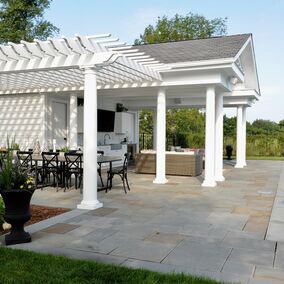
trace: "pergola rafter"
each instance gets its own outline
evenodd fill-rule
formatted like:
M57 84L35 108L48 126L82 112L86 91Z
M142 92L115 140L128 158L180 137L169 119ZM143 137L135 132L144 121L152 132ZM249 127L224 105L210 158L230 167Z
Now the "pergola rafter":
M92 36L81 36L77 35L71 38L64 37L57 39L50 39L45 41L35 40L32 42L22 41L18 44L8 42L8 45L0 45L0 94L19 93L45 91L72 90L76 89L79 90L83 89L84 81L84 68L89 67L97 69L97 84L100 89L116 86L123 87L123 86L157 84L161 81L159 70L163 70L170 67L163 64L138 50L126 45L124 42L119 42L119 38L111 38L109 34L103 34Z

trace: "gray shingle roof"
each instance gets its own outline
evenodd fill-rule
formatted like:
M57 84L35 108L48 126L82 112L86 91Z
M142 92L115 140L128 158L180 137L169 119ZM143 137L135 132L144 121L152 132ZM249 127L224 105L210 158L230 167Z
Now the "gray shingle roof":
M133 46L148 55L163 63L168 63L185 62L205 60L225 58L230 58L235 56L247 40L252 34L239 34L241 35L236 35L217 37L202 39L162 43Z

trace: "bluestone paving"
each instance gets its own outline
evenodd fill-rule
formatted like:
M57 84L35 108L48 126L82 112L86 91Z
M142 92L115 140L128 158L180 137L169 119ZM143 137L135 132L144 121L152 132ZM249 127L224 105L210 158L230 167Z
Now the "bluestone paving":
M163 261L163 263L175 265L188 266L197 269L212 271L220 271L231 252L231 248L221 247L215 244L203 242L199 242L187 240L180 243Z
M253 274L255 270L255 265L247 263L234 261L227 260L224 265L221 272L224 273L230 273L242 275L247 275L245 276L251 277Z
M282 215L284 192L284 163L272 161L250 161L245 169L233 169L233 162L226 163L224 173L226 180L213 188L201 188L202 177L188 177L168 176L169 183L164 185L153 184L154 175L137 175L130 169L129 176L131 191L125 195L119 178L114 179L113 189L107 193L99 191L98 198L105 206L101 209L90 211L75 209L82 199L79 191L72 188L66 191L49 188L36 191L32 200L34 204L69 208L74 210L27 227L32 236L32 243L17 245L12 247L56 254L76 258L89 259L131 267L140 267L163 272L181 272L209 277L224 281L246 283L283 283L281 278L284 267L284 246L281 238L284 234L282 223ZM61 226L66 223L68 228L60 233L50 230L51 226ZM274 199L276 194L275 206L281 210L273 214L270 220ZM3 235L0 240L3 244ZM273 235L274 239L269 238Z
M274 250L269 251L265 250L253 249L245 249L233 248L232 252L228 259L228 260L233 261L248 263L255 265L261 265L271 267L273 266L274 256Z

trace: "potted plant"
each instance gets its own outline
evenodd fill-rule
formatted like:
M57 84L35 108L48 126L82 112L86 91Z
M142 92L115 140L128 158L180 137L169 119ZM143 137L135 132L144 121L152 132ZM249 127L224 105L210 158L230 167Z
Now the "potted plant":
M6 157L1 161L0 174L0 192L4 202L5 206L4 220L12 226L10 234L5 236L5 241L6 245L10 245L14 244L30 242L31 241L31 237L29 233L24 231L24 224L31 218L30 209L30 201L35 189L33 177L29 174L27 170L23 170L20 165L18 160L14 158L11 150L8 150Z
M67 153L71 150L66 146L64 147L62 147L59 151L59 155L63 157L65 154L66 153Z

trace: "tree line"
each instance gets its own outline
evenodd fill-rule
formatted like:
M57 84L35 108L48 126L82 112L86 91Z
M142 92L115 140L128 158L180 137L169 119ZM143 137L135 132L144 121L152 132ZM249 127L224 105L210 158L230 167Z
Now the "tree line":
M166 124L167 146L169 149L171 145L184 147L185 148L205 148L205 113L196 109L168 109L166 116ZM251 123L247 121L247 130L246 134L247 138L247 156L284 156L284 119L277 123L269 120L257 119ZM153 112L150 110L142 110L140 113L140 131L147 139L146 144L144 140L144 144L145 148L152 148L153 131L154 127L153 120ZM232 145L235 153L236 147L236 132L237 122L236 117L230 118L224 115L224 152L226 145Z

